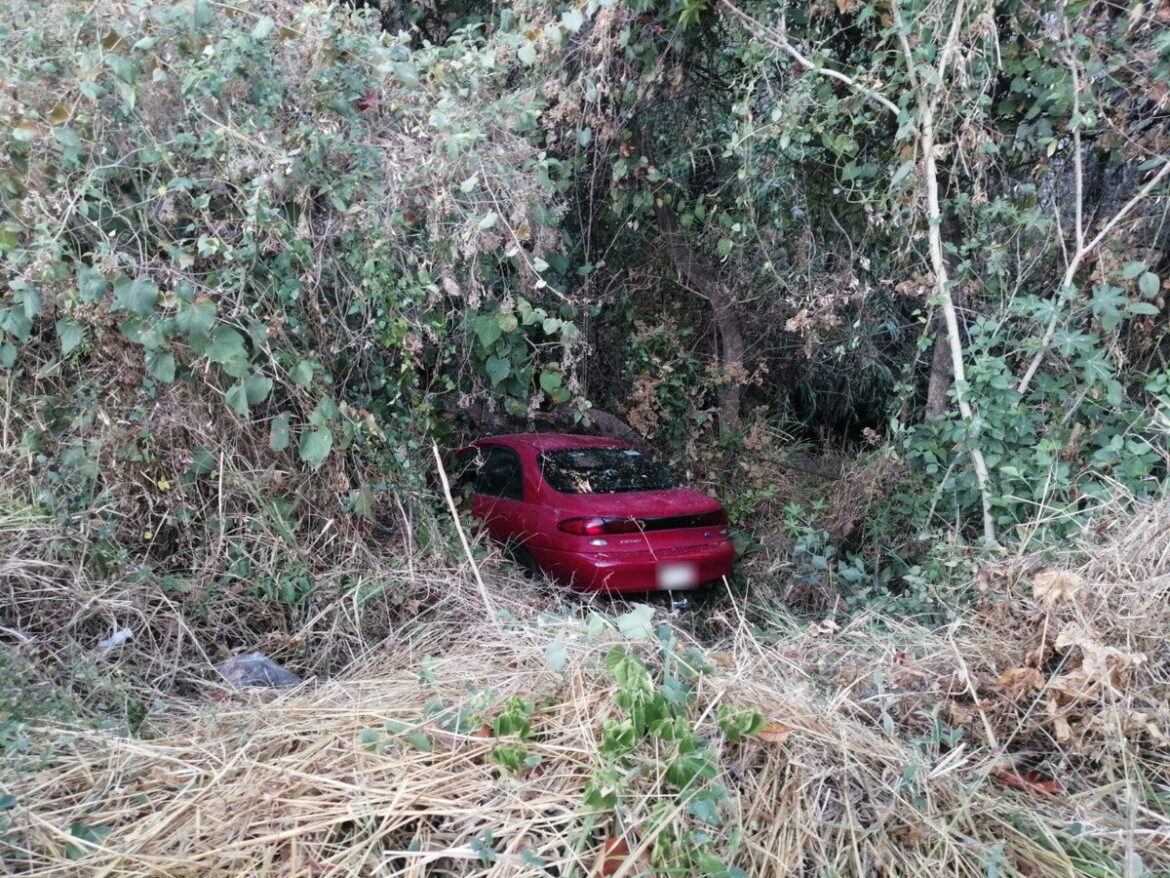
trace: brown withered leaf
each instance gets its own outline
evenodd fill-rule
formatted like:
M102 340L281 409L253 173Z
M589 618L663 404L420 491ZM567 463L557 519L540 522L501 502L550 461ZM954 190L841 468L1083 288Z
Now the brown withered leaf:
M1013 698L1018 698L1030 691L1041 689L1044 684L1044 676L1039 670L1033 667L1019 667L1004 672L999 679L999 684L1002 689Z
M1051 609L1057 606L1073 604L1086 586L1085 580L1078 574L1071 571L1058 569L1040 572L1032 577L1033 595L1038 603Z
M1006 770L998 770L994 774L995 779L1007 787L1035 795L1051 798L1063 792L1064 788L1060 782L1054 779L1045 777L1036 772L1017 772Z
M769 743L781 743L786 739L796 730L792 727L780 722L770 722L755 735L760 740Z
M616 874L621 868L630 854L630 844L622 837L610 837L603 844L598 864L594 874L600 876L607 876Z

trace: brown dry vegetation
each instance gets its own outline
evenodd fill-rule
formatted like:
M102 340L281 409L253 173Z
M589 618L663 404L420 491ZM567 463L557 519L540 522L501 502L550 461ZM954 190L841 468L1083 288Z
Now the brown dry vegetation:
M1170 618L1170 512L1164 504L1144 510L1064 559L1025 558L982 572L980 604L972 617L936 631L863 615L845 627L777 621L777 632L764 638L740 622L739 607L729 603L714 620L723 633L699 646L711 668L700 680L692 719L719 751L719 779L730 791L721 828L707 828L726 857L751 875L1142 875L1170 869L1170 822L1165 815L1170 654L1165 635ZM633 772L612 811L598 815L596 830L585 830L584 787L604 763L597 748L603 721L620 713L601 656L619 641L648 656L654 650L567 606L552 620L545 595L488 568L492 598L509 611L503 621L487 619L466 576L454 570L440 577L451 599L441 620L402 623L335 679L314 679L294 692L266 697L228 693L198 660L183 665L190 693L180 698L158 682L168 707L147 720L138 737L42 722L29 732L45 763L17 779L6 863L31 875L81 874L65 853L83 847L88 875L538 875L535 854L561 874L649 874L649 854L662 834L694 820L660 805L673 797L659 770ZM426 713L428 703L467 707L480 689L490 694L485 720L511 695L536 702L530 750L541 764L513 778L491 763L488 728L465 734L442 730ZM4 576L40 579L45 610L80 639L77 616L145 609L134 587L46 579L44 569L10 562ZM738 743L722 739L713 718L720 703L759 710L770 725ZM342 604L326 610L335 637L314 635L325 650L352 622ZM566 665L551 671L545 654L557 631L565 631ZM431 752L382 730L386 722L423 733ZM77 822L110 830L90 843L69 834ZM141 653L97 661L106 675ZM484 838L496 852L494 863L481 859ZM75 609L51 602L55 588Z

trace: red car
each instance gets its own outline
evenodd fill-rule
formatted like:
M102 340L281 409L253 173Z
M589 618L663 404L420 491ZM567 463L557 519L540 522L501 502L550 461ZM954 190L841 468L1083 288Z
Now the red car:
M681 484L663 467L627 443L610 439L550 433L526 433L481 439L457 451L459 483L472 486L472 513L530 572L542 571L575 589L632 592L687 590L721 578L731 571L734 555L726 511L718 500Z

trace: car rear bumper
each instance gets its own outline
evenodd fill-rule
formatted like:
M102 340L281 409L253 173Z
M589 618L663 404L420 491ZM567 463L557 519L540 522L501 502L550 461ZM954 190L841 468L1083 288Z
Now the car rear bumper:
M581 591L644 592L665 590L684 591L717 580L730 573L734 558L734 549L731 540L720 540L713 543L654 551L645 550L597 553L569 552L529 546L530 552L541 568L561 582Z

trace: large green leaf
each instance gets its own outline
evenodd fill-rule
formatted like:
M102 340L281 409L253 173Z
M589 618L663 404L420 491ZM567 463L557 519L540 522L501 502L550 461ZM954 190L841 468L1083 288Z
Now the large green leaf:
M256 405L265 401L271 392L273 387L273 380L261 374L255 374L248 377L244 383L246 398L249 405Z
M248 372L248 358L243 335L231 327L218 326L213 333L210 342L204 353L213 361L221 365L226 373L233 377L242 378Z
M170 352L159 350L152 350L147 353L146 364L149 374L157 380L167 383L171 383L175 380L176 366L174 357Z
M149 278L138 278L134 280L124 280L118 283L115 289L116 299L120 307L142 316L147 316L153 313L158 295L158 289L154 281Z
M290 440L290 416L287 412L279 415L273 419L270 425L269 442L270 448L274 451L283 451L289 446Z
M56 322L56 332L62 355L67 356L78 347L83 338L83 331L79 324L68 318L62 318Z
M194 339L203 340L209 338L216 319L216 306L212 301L206 298L200 298L189 304L184 303L180 307L175 321L177 329L190 340Z
M509 360L494 356L489 357L485 365L485 369L493 387L497 385L507 377L511 370L511 364Z
M243 381L239 381L226 391L225 397L229 407L245 418L249 413L249 408L245 384Z
M306 463L314 470L319 469L330 452L333 442L332 432L327 428L309 430L302 433L299 442L299 458Z
M78 290L81 300L86 303L92 303L98 301L104 294L108 285L104 276L88 266L82 265L78 267Z
M502 330L499 321L496 317L488 315L482 315L473 320L473 327L481 344L485 350L490 350L495 341L501 336Z

